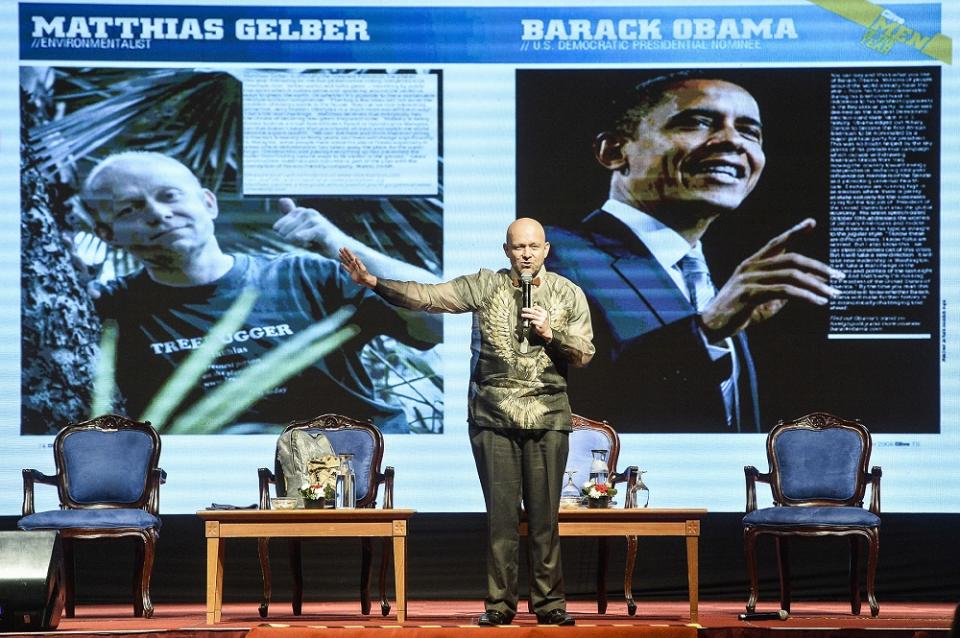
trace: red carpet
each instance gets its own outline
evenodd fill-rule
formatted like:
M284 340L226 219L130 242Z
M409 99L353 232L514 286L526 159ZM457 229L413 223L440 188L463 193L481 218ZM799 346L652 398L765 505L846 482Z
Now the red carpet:
M57 630L46 635L66 634L83 637L118 633L133 637L182 638L282 638L336 638L361 635L366 638L435 638L451 636L473 638L484 633L506 631L509 638L554 638L561 635L576 638L831 638L946 638L955 606L947 603L881 603L880 617L851 616L848 604L803 602L793 604L793 612L786 621L742 622L736 616L743 611L743 602L701 602L699 625L689 625L687 602L639 602L636 616L627 616L623 601L611 601L607 615L598 615L593 601L573 601L568 610L578 619L576 628L538 627L532 614L520 613L511 626L503 628L482 628L472 625L482 609L481 601L409 601L408 620L400 627L392 616L361 616L357 602L305 603L302 617L293 616L288 602L274 600L268 620L259 618L256 602L224 604L222 622L214 627L205 624L205 606L158 604L153 619L133 619L130 605L80 605L75 618L63 618ZM768 603L759 610L769 610L776 603Z

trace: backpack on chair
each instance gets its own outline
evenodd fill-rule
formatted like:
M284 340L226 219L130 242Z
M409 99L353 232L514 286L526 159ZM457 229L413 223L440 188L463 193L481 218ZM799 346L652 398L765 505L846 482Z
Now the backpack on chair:
M281 434L277 443L276 459L278 474L282 474L284 481L277 481L277 491L283 490L285 495L297 498L299 506L303 504L299 489L305 483L335 486L336 474L339 469L339 458L328 439L323 432L312 433L302 429L292 429Z

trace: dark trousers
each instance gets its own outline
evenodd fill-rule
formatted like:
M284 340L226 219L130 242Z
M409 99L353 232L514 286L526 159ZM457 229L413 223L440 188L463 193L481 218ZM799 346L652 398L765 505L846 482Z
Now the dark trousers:
M470 426L469 434L486 505L488 533L487 568L488 588L486 609L499 611L512 618L517 611L518 589L519 522L521 499L528 518L528 545L532 567L531 590L530 594L534 612L541 616L554 609L565 609L558 523L559 500L568 452L568 432L547 430L497 430Z

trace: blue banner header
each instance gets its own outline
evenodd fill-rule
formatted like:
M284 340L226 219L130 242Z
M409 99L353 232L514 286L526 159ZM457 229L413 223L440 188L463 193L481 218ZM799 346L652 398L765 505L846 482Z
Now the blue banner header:
M892 5L868 29L813 4L807 6L687 7L485 7L223 7L20 3L20 59L39 60L343 63L658 63L816 62L931 61L922 48L940 30L940 4Z

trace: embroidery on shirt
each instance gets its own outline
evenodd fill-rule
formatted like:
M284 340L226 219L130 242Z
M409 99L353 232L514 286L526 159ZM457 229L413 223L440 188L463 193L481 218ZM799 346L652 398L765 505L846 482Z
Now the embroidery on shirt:
M481 328L499 358L506 362L518 387L505 390L505 396L497 403L504 413L522 428L532 428L539 424L548 409L544 402L537 396L528 396L532 391L543 387L540 377L552 361L542 347L533 355L520 355L514 337L515 291L506 280L491 295L486 312L481 313ZM565 331L569 323L569 313L554 296L547 300L551 326L554 330Z
M552 331L567 332L570 322L570 310L567 306L563 305L561 299L554 297L550 302L551 304L547 309L550 316L550 325Z

